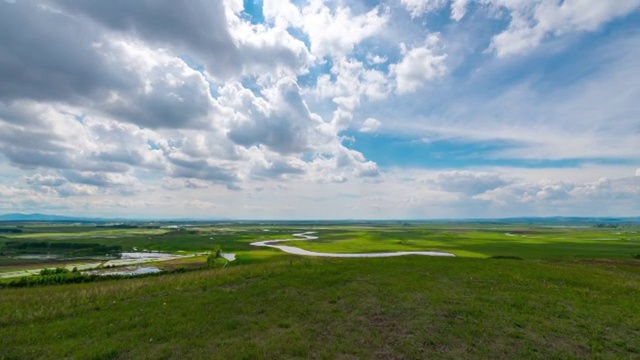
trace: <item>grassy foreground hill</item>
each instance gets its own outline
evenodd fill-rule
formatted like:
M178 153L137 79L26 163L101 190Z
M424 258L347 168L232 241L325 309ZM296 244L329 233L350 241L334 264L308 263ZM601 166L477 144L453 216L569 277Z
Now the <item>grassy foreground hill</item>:
M233 358L248 359L316 358L320 359L351 358L439 358L460 359L483 358L505 359L524 358L640 358L640 260L528 260L412 257L373 259L317 259L283 256L274 261L155 277L83 284L0 290L0 359L68 358L91 359Z

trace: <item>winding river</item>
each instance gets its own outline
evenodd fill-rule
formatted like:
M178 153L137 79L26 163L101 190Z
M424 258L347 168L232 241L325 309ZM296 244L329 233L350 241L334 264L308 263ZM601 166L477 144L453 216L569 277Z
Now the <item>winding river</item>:
M393 252L371 253L331 253L315 252L306 250L296 247L281 245L275 245L273 244L291 241L295 239L282 239L280 240L270 240L250 243L250 245L261 247L268 247L278 249L287 253L305 256L325 257L344 258L365 258L388 257L412 255L433 256L455 257L455 255L450 253L429 251L403 251ZM315 240L319 237L311 235L316 233L314 232L307 232L294 234L292 235L297 238L296 240Z

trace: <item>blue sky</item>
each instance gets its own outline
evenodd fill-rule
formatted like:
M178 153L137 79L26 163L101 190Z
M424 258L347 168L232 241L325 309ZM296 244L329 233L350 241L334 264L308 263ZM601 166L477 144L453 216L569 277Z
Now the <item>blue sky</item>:
M99 3L88 1L0 1L0 52L7 55L0 57L0 212L50 212L102 216L269 218L280 219L317 218L439 218L570 215L586 216L640 216L640 10L640 0L601 1L589 0L353 0L223 0L182 5L169 1L142 3L123 1Z

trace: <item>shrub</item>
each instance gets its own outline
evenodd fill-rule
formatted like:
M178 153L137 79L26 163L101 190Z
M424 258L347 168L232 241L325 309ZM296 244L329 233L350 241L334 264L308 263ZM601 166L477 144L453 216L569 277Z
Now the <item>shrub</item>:
M509 256L500 255L496 256L493 256L488 259L500 259L517 260L522 260L522 258L521 257L513 256Z
M63 274L69 273L70 271L64 268L60 267L55 267L57 268L42 269L39 274L42 276L52 275Z

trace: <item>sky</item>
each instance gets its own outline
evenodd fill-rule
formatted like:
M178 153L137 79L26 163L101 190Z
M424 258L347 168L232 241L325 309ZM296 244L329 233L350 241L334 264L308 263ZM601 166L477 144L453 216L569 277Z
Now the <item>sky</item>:
M527 216L640 216L640 0L200 0L188 1L0 0L0 213L32 212L90 216L144 218L312 219L399 219L488 218Z

